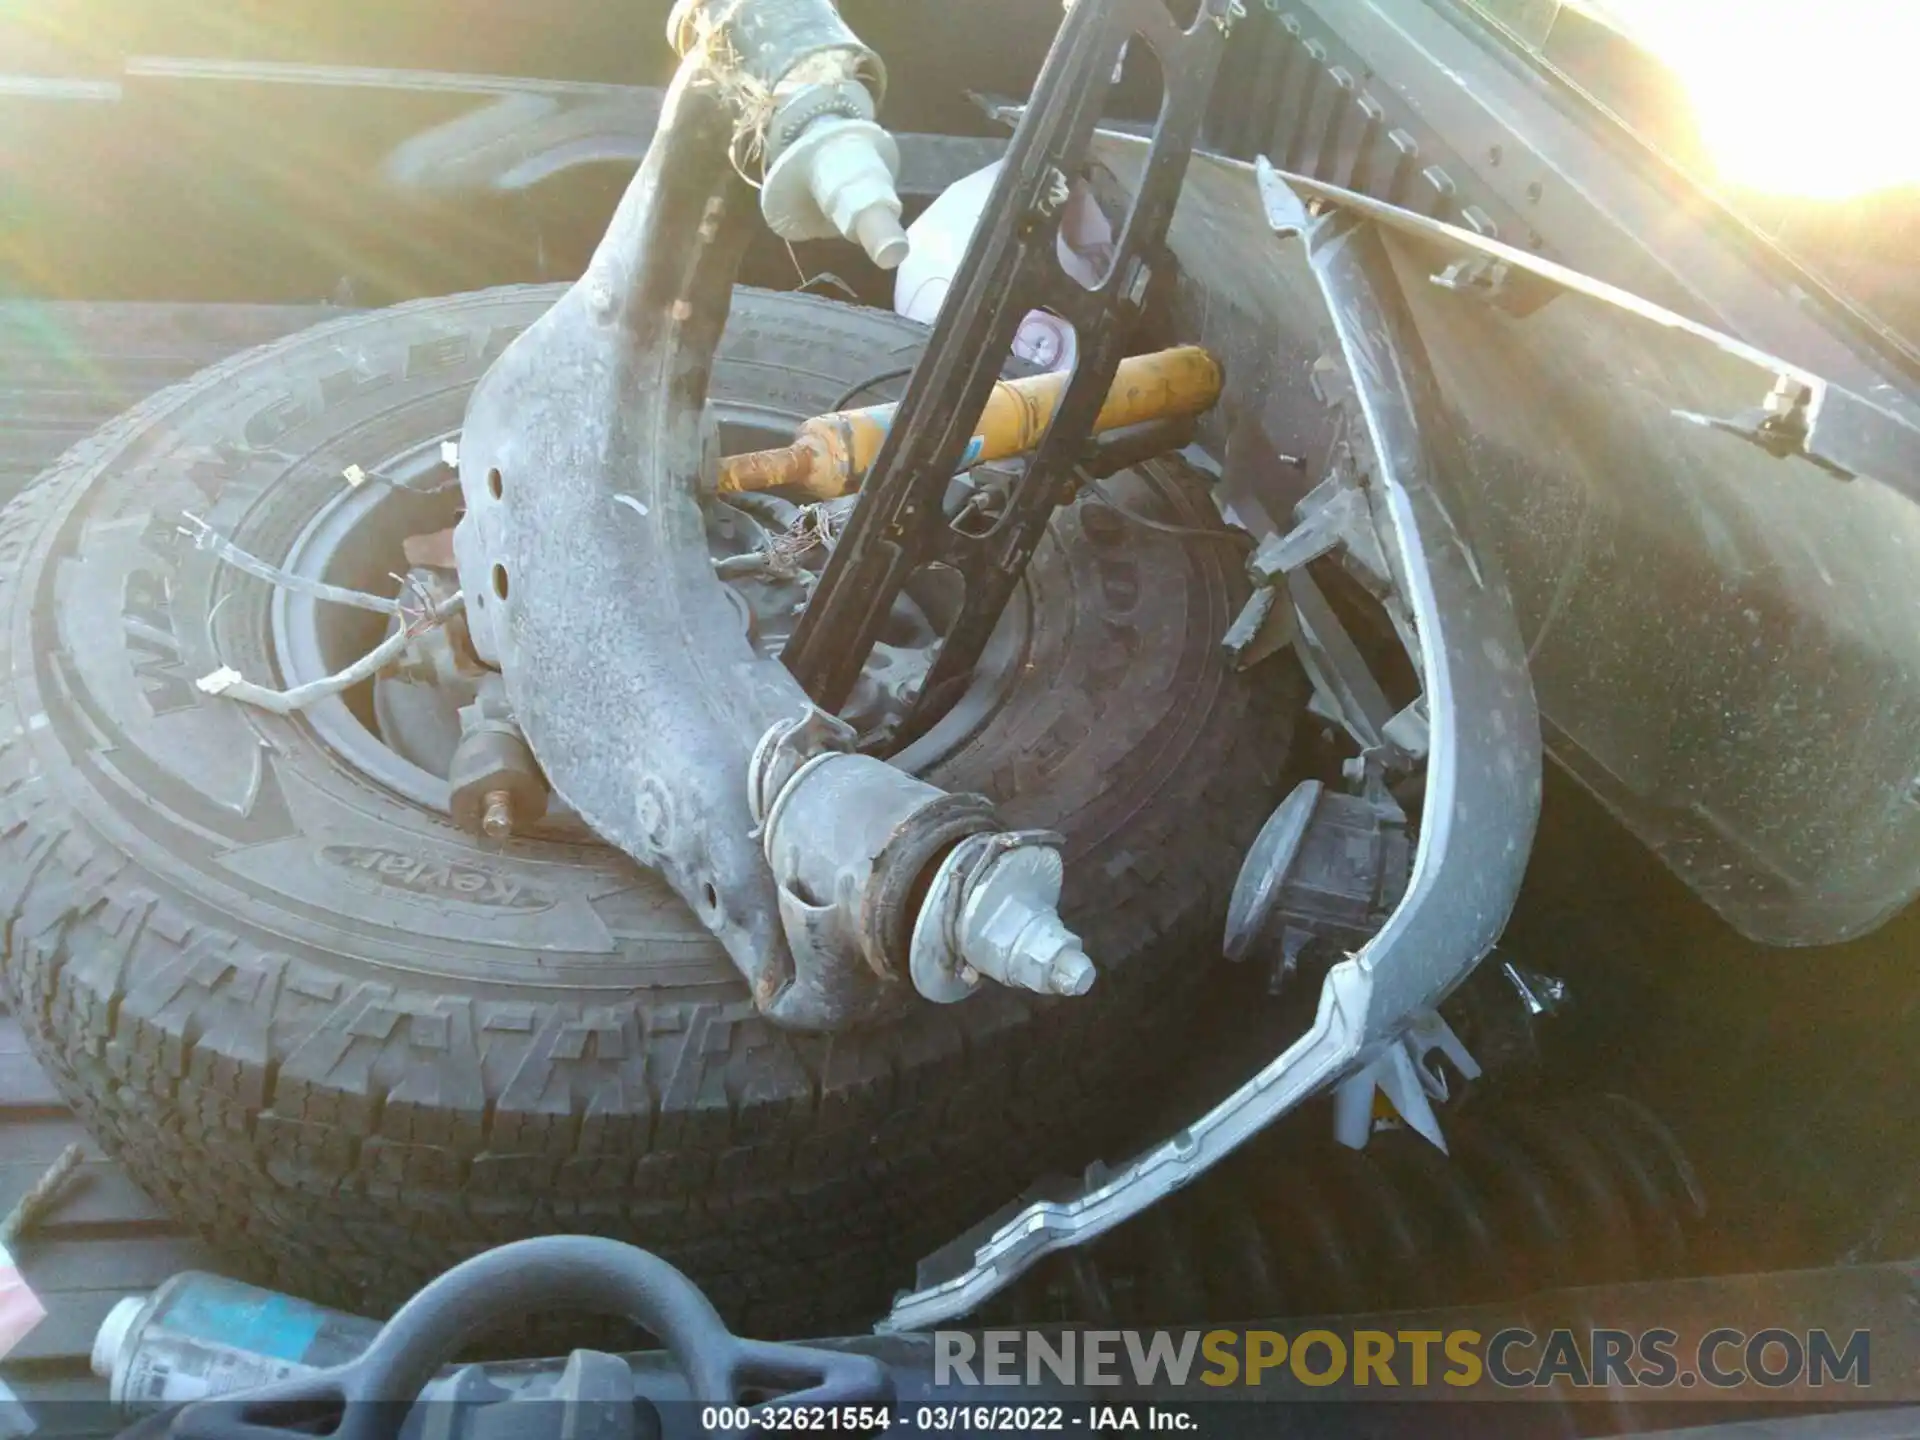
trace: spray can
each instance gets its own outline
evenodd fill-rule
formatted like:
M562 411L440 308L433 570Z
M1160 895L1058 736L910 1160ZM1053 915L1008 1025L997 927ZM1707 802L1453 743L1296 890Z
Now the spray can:
M128 1413L142 1413L257 1386L342 1364L368 1348L381 1329L379 1323L209 1274L187 1271L168 1280L149 1296L129 1296L114 1305L99 1330L90 1356L94 1373L109 1382L110 1400Z

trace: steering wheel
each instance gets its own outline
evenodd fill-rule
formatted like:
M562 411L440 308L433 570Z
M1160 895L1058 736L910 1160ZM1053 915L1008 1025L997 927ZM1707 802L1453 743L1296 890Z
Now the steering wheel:
M164 1432L178 1440L279 1440L320 1430L337 1440L396 1440L414 1402L444 1364L503 1315L562 1309L625 1317L659 1337L686 1378L696 1403L732 1406L745 1388L780 1393L779 1404L833 1405L886 1403L892 1396L887 1369L873 1357L742 1339L733 1335L699 1288L674 1266L647 1251L608 1239L562 1235L504 1245L464 1262L428 1285L394 1315L367 1350L342 1366L233 1395L191 1403L175 1414Z

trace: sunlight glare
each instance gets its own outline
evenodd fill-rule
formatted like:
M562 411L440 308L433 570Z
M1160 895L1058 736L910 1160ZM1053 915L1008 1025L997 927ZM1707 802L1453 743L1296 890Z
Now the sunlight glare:
M1590 7L1610 17L1673 68L1689 91L1708 153L1727 184L1776 193L1838 199L1920 181L1920 0L1605 0Z

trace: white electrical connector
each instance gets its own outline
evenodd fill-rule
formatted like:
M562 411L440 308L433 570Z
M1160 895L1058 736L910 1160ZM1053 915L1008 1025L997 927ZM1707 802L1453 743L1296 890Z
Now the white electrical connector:
M783 94L779 110L768 124L771 157L761 186L761 211L773 232L790 241L843 237L858 244L883 269L897 269L911 248L901 221L902 206L896 183L900 160L898 142L875 120L872 95L857 80L850 77L833 82L806 84Z
M910 245L901 222L902 203L895 188L900 154L895 139L873 120L827 118L810 125L767 169L762 190L762 212L774 232L789 240L829 238L835 234L860 244L876 265L891 271L905 260Z

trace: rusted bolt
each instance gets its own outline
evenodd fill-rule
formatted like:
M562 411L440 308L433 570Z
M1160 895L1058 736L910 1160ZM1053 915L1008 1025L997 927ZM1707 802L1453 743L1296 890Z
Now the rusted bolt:
M489 791L485 797L482 830L488 838L498 841L510 838L513 833L513 810L511 793L505 789Z

